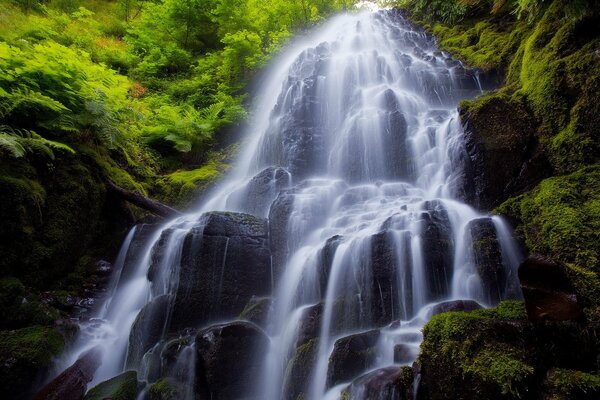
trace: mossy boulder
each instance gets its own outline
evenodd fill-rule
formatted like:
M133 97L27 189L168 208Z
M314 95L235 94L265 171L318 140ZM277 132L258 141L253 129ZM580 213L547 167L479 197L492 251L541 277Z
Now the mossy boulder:
M180 389L175 382L168 378L164 378L152 384L148 389L147 394L147 398L150 400L175 400L181 398L182 394Z
M545 381L544 394L546 399L551 400L585 400L600 397L600 375L596 373L587 373L580 371L561 369L554 369L549 372Z
M39 326L34 326L17 330L0 331L0 385L3 389L2 397L9 400L26 398L31 396L33 391L43 382L54 357L58 355L64 349L64 339L55 329Z
M295 400L308 397L309 383L312 378L312 370L311 366L316 365L317 358L319 350L319 342L317 338L312 338L296 348L294 353L287 366L285 372L283 386L283 398L286 400Z
M44 301L37 295L28 289L17 278L4 278L0 280L0 329L9 329L20 328L33 325L48 325L60 317L60 313L48 303Z
M477 99L462 102L460 106L460 117L465 129L465 144L470 160L467 166L466 200L480 209L490 209L500 204L507 199L530 189L542 179L551 174L550 166L535 136L537 122L526 101L521 98L509 96L503 93L494 93Z
M555 368L571 368L589 372L595 370L598 353L596 338L598 332L571 322L533 323L529 321L522 302L508 301L499 304L495 309L444 313L434 316L424 327L424 339L418 361L421 366L421 385L418 398L431 400L452 398L461 399L481 398L492 399L524 399L535 398L536 394L541 392L547 372Z
M138 387L137 373L134 371L128 371L99 384L88 391L83 400L102 400L106 399L117 400L135 400L137 395Z

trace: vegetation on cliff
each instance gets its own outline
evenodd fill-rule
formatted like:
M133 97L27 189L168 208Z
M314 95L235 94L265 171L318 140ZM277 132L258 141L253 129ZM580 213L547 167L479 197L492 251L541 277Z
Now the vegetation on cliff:
M461 117L466 125L467 144L475 147L485 159L476 166L483 180L476 184L474 204L496 209L512 222L527 252L549 256L561 262L585 312L586 320L582 322L530 323L523 316L516 318L492 311L441 314L427 324L420 359L423 371L424 398L436 398L436 393L457 398L525 398L580 399L596 397L600 390L597 365L600 292L598 253L600 218L599 176L600 148L597 133L600 129L598 94L600 90L600 9L595 1L524 0L506 1L433 1L409 0L399 2L410 12L411 18L424 24L436 37L441 47L487 74L502 76L503 82L499 88L475 100L463 102L460 107Z

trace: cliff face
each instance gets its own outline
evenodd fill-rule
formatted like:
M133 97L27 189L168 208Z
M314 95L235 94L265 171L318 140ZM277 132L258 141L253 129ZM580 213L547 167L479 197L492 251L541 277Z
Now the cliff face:
M434 10L436 2L429 3L429 9L419 8L421 1L412 1L408 7L413 19L425 25L434 33L442 48L488 74L504 77L500 88L475 100L461 103L460 110L471 167L472 189L464 199L479 209L494 209L511 222L527 253L546 256L555 260L537 264L534 275L542 277L555 267L572 292L572 297L583 310L584 317L571 316L578 321L554 321L547 315L540 319L526 313L506 315L507 305L501 305L497 310L478 314L450 313L437 316L426 326L420 360L422 377L421 398L436 398L436 393L452 393L455 398L592 398L600 391L598 326L600 311L599 247L600 209L600 118L600 6L591 2L581 2L579 8L561 1L541 2L537 12L519 19L509 8L513 2L495 2L506 5L493 15L480 2L468 7L460 20L445 18ZM523 287L526 303L538 301L540 297L531 297L527 287ZM549 293L560 293L555 283L546 283ZM587 352L569 351L576 348Z

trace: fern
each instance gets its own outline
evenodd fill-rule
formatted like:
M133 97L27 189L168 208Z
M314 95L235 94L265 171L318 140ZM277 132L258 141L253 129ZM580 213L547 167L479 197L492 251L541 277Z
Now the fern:
M36 155L41 154L51 159L55 159L55 149L64 152L74 154L75 152L69 145L55 141L49 140L32 131L26 130L17 130L5 125L0 127L0 150L4 153L13 158L19 158L23 157L28 153Z

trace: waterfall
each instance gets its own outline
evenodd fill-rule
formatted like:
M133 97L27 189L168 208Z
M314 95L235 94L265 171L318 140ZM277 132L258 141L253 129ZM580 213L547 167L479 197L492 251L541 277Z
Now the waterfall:
M452 300L469 301L491 307L504 298L520 296L515 273L521 258L502 219L479 213L460 200L471 179L457 108L460 99L473 98L484 91L478 73L437 49L434 38L405 20L397 10L340 14L306 37L298 40L273 63L261 88L243 150L234 170L195 211L161 226L139 226L130 233L117 260L114 289L95 317L84 323L77 343L63 361L66 367L94 345L104 349L104 360L91 385L133 368L148 385L165 376L184 387L181 398L198 398L203 390L217 400L240 398L232 385L224 395L213 382L221 382L202 352L223 338L229 320L250 319L267 338L262 348L247 349L247 363L253 386L243 398L268 399L339 399L343 390L352 399L365 399L375 382L392 382L400 365L409 365L417 358L423 324ZM242 338L255 325L239 323L232 332ZM381 385L379 399L394 399L394 390ZM262 307L266 310L260 319L247 316Z

